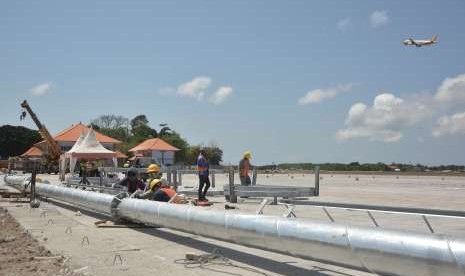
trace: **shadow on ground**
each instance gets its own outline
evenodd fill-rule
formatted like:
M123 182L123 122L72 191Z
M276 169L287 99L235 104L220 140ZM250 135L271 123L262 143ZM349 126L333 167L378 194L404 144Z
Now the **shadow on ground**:
M353 274L340 273L341 272L315 266L313 269L307 269L291 265L292 262L281 262L255 255L221 246L189 237L182 236L154 228L147 229L133 229L136 231L150 235L156 236L160 238L202 251L207 252L212 252L218 249L222 256L234 261L249 265L253 267L279 274L293 276L326 276L330 274L324 272L331 272L333 276L334 273L347 276L353 276ZM222 273L228 274L226 271Z

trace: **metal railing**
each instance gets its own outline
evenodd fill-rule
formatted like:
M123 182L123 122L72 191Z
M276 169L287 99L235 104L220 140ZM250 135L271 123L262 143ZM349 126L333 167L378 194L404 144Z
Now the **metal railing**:
M278 203L278 198L289 198L308 197L319 196L319 167L316 167L315 172L315 180L312 186L307 187L275 185L256 185L257 175L257 171L253 170L253 180L251 185L247 185L235 184L234 175L234 169L232 166L229 171L229 183L224 188L225 199L232 203L237 203L237 197L272 197L275 205Z

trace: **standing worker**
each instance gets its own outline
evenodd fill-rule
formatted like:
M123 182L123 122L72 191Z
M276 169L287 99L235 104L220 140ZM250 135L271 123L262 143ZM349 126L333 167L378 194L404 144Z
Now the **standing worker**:
M250 160L252 157L252 156L251 152L247 151L246 151L243 156L239 163L239 174L241 182L241 185L247 186L251 185L251 180L249 174L249 172L252 167Z
M87 178L89 175L90 168L89 170L89 168L90 166L88 161L82 160L80 163L80 175L81 179L79 183L80 184L85 184L90 185L90 183Z
M206 157L206 151L205 149L201 149L199 155L197 159L197 167L199 179L198 198L199 201L207 201L206 196L207 192L210 187L209 172L209 165L208 161ZM204 186L206 188L203 190Z

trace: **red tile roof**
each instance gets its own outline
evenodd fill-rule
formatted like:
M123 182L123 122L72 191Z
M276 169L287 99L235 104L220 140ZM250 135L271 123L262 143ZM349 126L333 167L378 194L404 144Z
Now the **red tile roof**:
M169 144L163 140L159 138L152 138L154 139L150 139L146 140L135 147L129 150L130 152L145 151L177 151L181 150Z
M21 157L41 157L43 154L43 152L38 148L34 146L31 147L31 148L26 151L26 152L21 155Z
M91 128L89 128L85 125L81 123L74 125L60 132L53 137L57 142L76 142L80 136L82 132L86 132ZM101 143L104 143L119 144L122 142L111 137L105 135L95 130L94 131L96 135L96 139ZM43 142L36 143L39 144L43 143L46 141L41 141Z
M127 158L128 156L121 152L120 151L116 151L117 156L116 157L116 158L121 159Z

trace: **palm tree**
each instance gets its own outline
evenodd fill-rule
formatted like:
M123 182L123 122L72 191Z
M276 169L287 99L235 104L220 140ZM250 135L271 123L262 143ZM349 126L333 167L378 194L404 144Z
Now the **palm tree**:
M168 134L171 134L171 129L166 125L168 124L160 124L160 127L163 127L159 130L158 135L160 137L161 137Z

